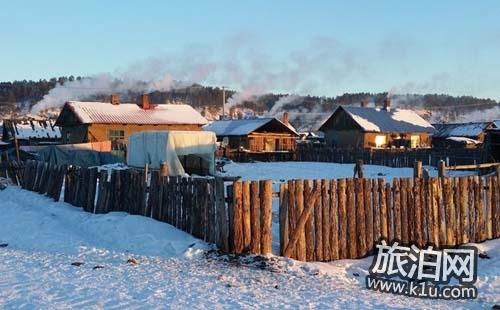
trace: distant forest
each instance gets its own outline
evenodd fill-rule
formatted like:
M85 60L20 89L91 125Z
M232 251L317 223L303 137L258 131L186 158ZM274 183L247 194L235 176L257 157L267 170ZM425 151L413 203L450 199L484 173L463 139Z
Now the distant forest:
M80 76L64 76L47 80L43 79L36 81L28 80L9 82L0 82L0 114L22 113L22 110L26 111L32 105L43 98L48 92L58 84L63 84L69 81L80 80ZM458 97L441 94L414 95L416 94L402 95L391 95L393 102L406 107L418 107L426 109L448 109L458 108L468 110L482 109L497 106L496 100L476 98L471 96L462 96ZM154 92L150 94L153 103L178 102L185 102L199 109L206 107L213 110L220 108L223 96L221 88L197 85L165 92ZM293 109L304 110L312 110L320 104L321 110L327 111L340 104L345 105L358 104L361 100L366 99L381 105L388 94L386 91L379 93L347 93L334 97L303 96L298 100L293 100ZM282 97L287 94L268 94L242 104L243 107L251 109L257 112L267 111ZM132 101L140 94L131 92L122 96L121 101ZM85 98L89 100L103 100L107 96L94 96L94 98ZM230 98L235 92L231 90L226 90L226 98ZM283 109L292 108L290 103L284 104Z

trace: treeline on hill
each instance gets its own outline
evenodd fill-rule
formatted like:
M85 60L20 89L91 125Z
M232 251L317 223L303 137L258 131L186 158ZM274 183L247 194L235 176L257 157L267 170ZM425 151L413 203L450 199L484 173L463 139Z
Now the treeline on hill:
M43 79L36 81L28 80L9 82L0 82L0 112L11 111L28 108L39 100L58 84L63 84L69 81L82 80L81 76L64 76L59 78ZM202 108L206 106L212 109L220 108L223 98L223 92L221 88L217 87L203 86L198 84L189 87L162 92L157 91L150 94L152 101L156 103L177 102L185 102L196 108ZM430 94L422 95L414 94L400 95L396 94L391 96L395 104L408 107L416 106L424 108L446 108L450 107L473 108L486 108L496 106L497 102L491 99L482 99L469 96L456 97L442 94ZM381 105L388 94L387 92L375 93L347 93L334 97L305 96L283 105L284 109L290 108L297 109L312 110L320 103L322 110L328 110L339 104L345 105L358 104L361 100L366 99ZM267 111L281 98L287 94L270 94L258 97L254 100L243 102L242 106L259 112ZM122 95L122 101L133 101L140 93L130 92ZM107 96L102 95L84 99L91 100L107 100ZM226 98L229 98L236 92L232 90L226 90Z

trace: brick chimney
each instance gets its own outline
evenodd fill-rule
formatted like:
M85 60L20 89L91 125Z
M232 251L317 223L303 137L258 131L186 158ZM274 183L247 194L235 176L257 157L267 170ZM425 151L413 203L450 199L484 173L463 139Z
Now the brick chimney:
M289 125L289 116L288 112L284 112L282 117L282 121L285 125Z
M139 99L138 104L142 109L146 110L151 109L150 98L149 100L149 95L145 94L141 95L140 95Z
M360 101L360 106L363 107L368 107L369 101L366 99L364 99Z
M383 106L384 110L385 110L389 111L391 107L391 101L390 97L386 97L384 101L384 108Z
M110 98L110 103L114 105L119 105L119 95L117 94L112 94Z

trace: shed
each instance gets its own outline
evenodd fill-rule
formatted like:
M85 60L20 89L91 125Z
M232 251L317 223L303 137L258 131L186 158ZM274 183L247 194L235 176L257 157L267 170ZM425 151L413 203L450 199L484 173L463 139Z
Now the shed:
M130 134L127 155L127 164L134 167L143 167L147 164L154 169L158 169L163 162L166 162L169 176L183 175L186 173L193 173L215 175L215 169L216 136L212 132L194 131L149 131Z
M390 101L386 101L384 108L369 107L339 106L331 116L318 129L324 133L326 145L347 148L373 148L406 147L415 148L430 147L430 135L434 130L433 126L412 110L390 108Z
M218 141L222 142L225 147L230 150L235 150L258 153L267 152L289 152L295 150L296 140L299 135L291 125L288 125L276 118L251 118L247 119L236 119L215 121L212 123L203 127L204 131L210 131L215 133Z
M2 140L5 142L10 143L16 139L20 145L29 145L52 144L61 143L61 135L60 128L56 126L54 120L46 119L7 119L3 121Z
M466 123L457 123L437 124L433 124L436 130L432 136L432 144L436 147L452 147L456 146L469 147L474 147L481 144L485 141L485 137L487 130L497 128L494 122L470 122ZM463 143L457 144L457 142L470 141L472 140L476 143ZM463 140L468 139L470 140Z

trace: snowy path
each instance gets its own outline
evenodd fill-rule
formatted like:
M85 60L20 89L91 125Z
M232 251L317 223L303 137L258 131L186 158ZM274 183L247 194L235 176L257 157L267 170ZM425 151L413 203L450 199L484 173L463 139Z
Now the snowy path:
M364 276L372 259L347 260L326 264L321 263L309 264L280 259L273 265L277 272L215 259L207 259L203 252L207 245L168 225L146 218L118 213L103 215L91 215L64 203L55 203L39 195L11 187L0 192L0 243L8 243L8 247L0 247L0 307L8 309L17 308L130 308L164 308L168 306L179 308L250 308L258 305L265 308L358 308L428 308L436 306L436 301L415 299L364 290ZM440 308L475 307L490 307L500 299L500 241L493 241L481 245L493 259L480 261L479 300L468 302L439 301ZM131 256L138 260L137 266L126 262ZM84 262L82 266L71 266L72 262Z

